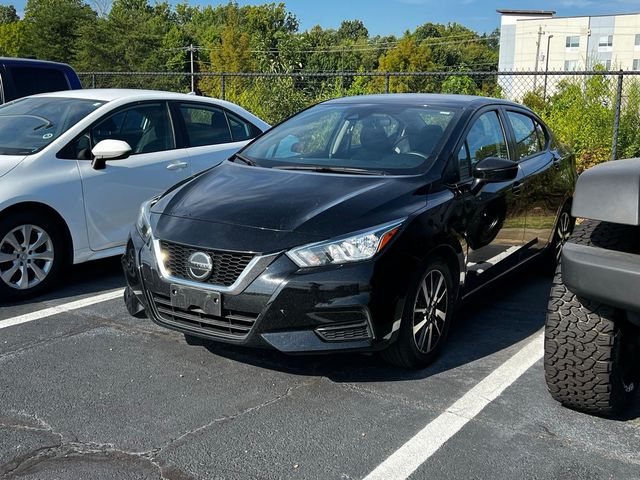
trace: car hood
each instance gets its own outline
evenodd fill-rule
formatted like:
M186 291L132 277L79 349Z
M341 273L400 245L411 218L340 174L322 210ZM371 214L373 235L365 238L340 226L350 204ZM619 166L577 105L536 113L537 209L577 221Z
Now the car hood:
M165 218L157 222L159 237L200 245L207 234L199 234L197 230L217 231L210 239L211 247L259 251L272 251L322 239L331 238L407 217L426 204L425 177L373 176L319 173L244 166L229 162L225 162L165 195L151 210Z
M0 177L1 177L8 173L27 157L23 155L0 155Z

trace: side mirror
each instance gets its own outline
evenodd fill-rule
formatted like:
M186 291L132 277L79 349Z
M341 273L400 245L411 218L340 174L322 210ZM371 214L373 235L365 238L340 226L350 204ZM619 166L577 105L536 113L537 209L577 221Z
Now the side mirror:
M104 169L107 160L115 160L127 158L131 154L132 149L126 141L107 139L101 141L93 148L91 152L94 158L91 167L97 170Z
M473 170L473 177L483 183L495 183L512 180L517 177L519 167L517 163L510 160L494 157L490 157L482 160L476 164Z

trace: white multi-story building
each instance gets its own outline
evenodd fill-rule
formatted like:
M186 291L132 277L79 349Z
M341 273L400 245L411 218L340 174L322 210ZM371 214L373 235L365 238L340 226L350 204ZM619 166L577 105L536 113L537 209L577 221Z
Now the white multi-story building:
M500 72L523 71L573 71L592 70L597 64L609 70L640 70L640 13L597 16L555 17L555 11L533 10L497 10L501 15L499 66ZM516 77L501 76L500 83L506 96L513 96L513 83Z

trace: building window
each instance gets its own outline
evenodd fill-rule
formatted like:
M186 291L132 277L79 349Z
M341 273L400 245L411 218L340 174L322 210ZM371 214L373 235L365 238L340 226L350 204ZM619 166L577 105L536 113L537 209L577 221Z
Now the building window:
M566 39L566 48L578 48L580 45L580 37L578 36L567 36Z
M637 71L639 71L640 69L640 58L633 60L633 65L632 70Z
M609 59L610 60L605 60L603 64L604 67L607 71L611 69L611 60Z
M576 60L566 60L564 63L564 70L567 71L576 71L578 68L578 61Z
M635 37L635 46L640 46L640 34L636 34Z
M612 47L613 45L613 35L606 35L600 37L598 46L601 47Z

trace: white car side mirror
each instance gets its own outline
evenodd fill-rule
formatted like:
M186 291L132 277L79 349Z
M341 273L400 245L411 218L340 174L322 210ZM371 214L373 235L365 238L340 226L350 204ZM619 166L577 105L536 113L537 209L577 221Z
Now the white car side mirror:
M92 165L95 170L104 169L106 160L114 160L127 158L131 154L132 150L131 146L127 142L119 140L107 139L99 142L91 151L94 158Z

